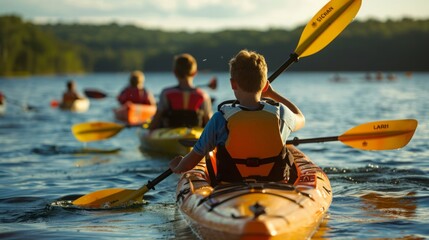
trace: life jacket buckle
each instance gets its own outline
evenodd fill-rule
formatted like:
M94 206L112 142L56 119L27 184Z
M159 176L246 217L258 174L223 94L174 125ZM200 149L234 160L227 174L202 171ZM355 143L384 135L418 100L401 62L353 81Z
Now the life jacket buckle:
M246 163L245 163L247 167L258 167L262 164L260 164L260 159L258 158L247 158L246 161Z

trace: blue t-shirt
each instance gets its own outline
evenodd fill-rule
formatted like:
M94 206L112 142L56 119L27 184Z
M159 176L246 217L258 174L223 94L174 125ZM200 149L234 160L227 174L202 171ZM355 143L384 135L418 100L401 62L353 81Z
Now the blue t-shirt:
M209 121L205 127L203 132L199 139L193 148L195 152L201 155L205 155L209 152L213 150L217 145L225 145L226 141L228 137L227 122L222 113L220 112L216 112ZM286 145L287 138L295 127L296 122L296 118L294 113L288 108L284 104L279 103L279 109L280 129L282 140Z

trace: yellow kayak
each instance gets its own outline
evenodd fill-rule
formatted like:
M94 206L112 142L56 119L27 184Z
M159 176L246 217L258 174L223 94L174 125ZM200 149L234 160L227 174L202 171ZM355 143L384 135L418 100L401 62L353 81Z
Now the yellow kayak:
M141 149L145 151L162 153L168 155L184 155L191 151L192 148L183 146L179 141L184 139L189 140L197 140L200 136L204 128L194 127L196 128L179 127L181 128L164 128L156 129L151 132L147 129L140 129L139 136L141 144Z
M219 185L214 188L210 186L210 182L204 160L192 170L183 174L178 183L176 194L179 210L193 231L202 239L309 239L318 228L332 201L332 190L329 179L324 172L299 150L292 146L288 146L289 152L293 155L298 176L288 182L247 182L224 184ZM212 153L211 162L215 161Z

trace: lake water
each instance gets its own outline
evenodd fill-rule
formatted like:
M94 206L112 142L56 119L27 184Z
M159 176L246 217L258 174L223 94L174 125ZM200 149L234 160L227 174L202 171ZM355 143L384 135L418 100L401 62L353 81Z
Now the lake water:
M103 121L114 121L112 110L117 104L114 97L127 82L128 73L67 76L57 76L18 78L0 78L0 90L10 99L6 114L0 118L0 239L196 239L182 219L175 206L174 194L178 175L171 176L144 195L147 202L143 207L124 210L100 211L73 210L46 206L58 199L72 195L80 195L107 188L122 188L137 189L167 169L169 157L140 152L136 128L123 129L117 136L104 141L88 143L88 147L103 149L122 148L117 154L78 154L84 145L75 139L70 130L73 124L96 120ZM305 128L291 135L301 138L308 138L340 135L350 128L366 122L382 120L413 118L420 122L413 138L407 146L399 150L387 151L361 151L346 146L340 142L304 144L298 147L323 168L331 180L334 196L333 202L324 221L313 239L429 239L429 96L429 73L414 73L410 78L398 72L396 81L364 81L365 73L340 73L346 80L339 82L331 81L335 73L295 73L287 72L280 76L273 84L277 90L296 103L306 115L307 123ZM89 111L83 114L64 112L49 106L52 100L59 99L69 78L74 78L81 93L84 88L98 88L108 93L109 97L103 100L92 101ZM212 76L217 76L219 81L218 90L207 90L217 103L232 98L228 73L200 73L195 80L196 85L206 85ZM167 73L146 73L146 86L156 94L164 87L175 83L173 76Z

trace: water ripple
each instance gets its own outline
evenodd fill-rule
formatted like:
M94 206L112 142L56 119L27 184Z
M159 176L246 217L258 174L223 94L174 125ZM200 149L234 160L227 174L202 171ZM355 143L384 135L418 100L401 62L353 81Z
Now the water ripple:
M139 141L135 128L126 128L115 136L104 141L82 143L76 140L69 128L74 124L91 121L115 121L111 109L117 105L114 98L91 102L90 111L80 114L65 112L49 107L49 100L59 97L67 79L61 76L22 79L18 81L2 81L2 92L14 94L16 98L32 100L38 111L25 111L20 107L9 106L7 114L0 118L0 238L9 239L175 239L186 240L195 238L175 206L175 189L178 179L178 175L172 175L145 194L144 199L148 203L135 208L110 211L92 211L54 207L49 204L59 200L68 201L79 196L103 189L114 188L137 189L167 169L170 156L149 153L139 150ZM313 239L428 239L429 199L429 96L429 74L417 72L412 79L399 79L393 84L386 82L366 82L362 80L363 73L343 73L350 80L339 85L328 81L332 73L290 73L274 83L274 87L298 104L306 116L306 127L296 133L301 139L340 135L349 129L366 122L388 119L414 118L420 122L412 140L406 147L395 151L362 151L345 145L340 141L315 144L302 144L298 147L323 168L330 179L334 198L328 214ZM100 86L113 97L127 81L128 73L118 74L94 74L73 76L80 89ZM164 87L175 83L171 74L148 73L145 85L156 93ZM229 86L229 73L219 73L218 79L221 90L208 92L220 102L233 97L233 92L225 89ZM84 147L98 149L122 148L119 152L112 154L78 153ZM199 81L212 78L211 74L202 73L194 80Z

